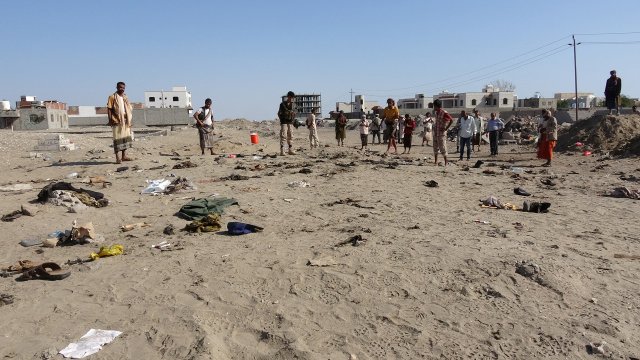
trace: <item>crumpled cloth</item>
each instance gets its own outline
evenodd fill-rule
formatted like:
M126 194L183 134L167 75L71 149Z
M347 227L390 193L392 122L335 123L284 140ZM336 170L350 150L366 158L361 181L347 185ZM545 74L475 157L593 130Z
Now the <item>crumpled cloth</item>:
M94 260L99 258L112 256L121 255L124 253L124 247L119 244L115 244L117 245L99 247L100 248L98 253L92 253L90 254L90 258Z
M199 220L195 220L191 223L186 225L184 229L185 231L198 233L205 232L213 232L221 230L220 215L216 213L211 213Z
M96 353L103 348L102 346L111 342L123 332L111 330L90 329L78 342L72 343L58 353L62 355L66 358L80 359Z
M621 198L627 198L631 199L640 200L640 190L632 190L625 187L618 187L611 191L609 195L612 197Z
M515 205L508 203L502 203L499 199L492 195L487 198L487 199L483 200L479 200L481 201L481 206L485 207L502 209L513 210L517 210L517 207Z
M238 201L232 198L219 197L215 198L202 198L193 200L182 206L177 214L178 216L188 220L199 220L212 213L218 214L222 214L225 208L232 205L238 205Z

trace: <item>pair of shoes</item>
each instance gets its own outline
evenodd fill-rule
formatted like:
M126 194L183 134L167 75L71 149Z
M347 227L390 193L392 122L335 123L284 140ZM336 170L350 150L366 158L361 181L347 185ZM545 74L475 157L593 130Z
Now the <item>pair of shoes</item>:
M514 188L514 194L522 196L531 196L531 194L522 188L520 187L516 187L518 188Z

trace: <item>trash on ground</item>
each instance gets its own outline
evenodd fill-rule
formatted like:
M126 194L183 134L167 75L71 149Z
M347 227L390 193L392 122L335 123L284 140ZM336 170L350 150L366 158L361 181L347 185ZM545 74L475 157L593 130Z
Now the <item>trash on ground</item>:
M261 227L255 225L239 222L228 222L227 225L227 233L230 235L242 235L257 232L262 232L264 229Z
M141 194L157 194L164 193L167 188L171 183L172 182L170 180L160 179L157 180L146 180L147 184L146 188L141 191Z
M194 163L189 160L182 162L177 164L172 167L172 169L177 169L194 168L198 166L198 165Z
M322 256L317 258L308 260L307 262L307 266L321 267L325 267L337 265L338 264L332 257L326 256Z
M220 215L216 213L210 213L203 217L198 220L195 220L185 226L183 230L194 233L211 232L215 232L221 229L220 219Z
M182 206L177 214L179 216L188 220L199 220L211 213L222 214L225 208L232 205L238 205L238 201L232 198L218 197L214 198L210 197L208 198L201 198L193 200Z
M121 228L122 232L126 232L131 231L138 228L148 227L151 225L145 222L138 222L140 223L129 224L121 226Z
M640 200L640 190L636 189L630 189L626 187L617 187L608 193L608 197L609 196L617 198L627 198L636 200Z
M115 244L117 245L108 246L104 246L99 249L98 253L92 253L90 254L90 258L94 260L99 258L112 256L121 255L124 253L124 247L119 244Z
M310 187L310 184L307 182L303 180L299 180L297 181L289 182L287 185L292 188L301 188Z
M522 211L526 212L543 213L547 213L549 208L552 204L548 202L540 202L524 201Z
M70 276L70 270L63 270L57 263L51 262L47 262L27 269L15 280L20 281L36 280L36 279L53 281L62 280Z
M119 331L110 330L90 329L86 334L81 337L79 341L70 344L59 352L62 355L66 358L80 359L93 354L101 350L103 345L110 343L117 337L123 333Z
M366 243L367 239L363 238L362 235L356 235L349 238L349 239L336 244L336 247L339 247L347 245L351 245L355 247L360 246Z

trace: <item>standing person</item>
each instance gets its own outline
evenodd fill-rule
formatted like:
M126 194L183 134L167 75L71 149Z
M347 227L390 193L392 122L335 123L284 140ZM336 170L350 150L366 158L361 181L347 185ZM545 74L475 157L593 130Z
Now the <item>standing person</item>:
M403 140L404 149L403 154L405 153L409 154L411 149L412 143L412 139L413 133L416 127L416 123L414 119L411 118L409 114L405 114L404 124L403 128L404 133Z
M491 118L488 121L486 131L489 135L490 144L491 156L498 156L498 147L499 133L504 127L504 123L501 119L496 117L496 113L490 113Z
M403 143L404 135L404 118L400 114L397 123L397 128L396 126L397 133L396 138L398 143ZM407 115L409 114L404 114Z
M616 111L616 115L619 115L619 99L621 92L621 78L617 77L616 70L610 70L610 77L607 79L604 92L606 105L609 111L609 115L611 115L614 108Z
M112 127L113 144L117 165L124 161L131 161L132 159L126 156L126 150L132 147L133 134L132 131L132 107L125 92L126 84L123 82L118 82L116 86L116 92L109 96L107 101L108 117L108 125ZM118 155L120 151L121 156Z
M444 165L448 166L447 153L447 132L454 121L448 112L442 109L442 104L440 100L436 99L433 104L434 106L435 119L433 135L433 147L435 160L434 163L438 166L438 150L444 156Z
M382 143L381 142L381 138L380 133L382 121L378 114L376 114L370 125L370 129L372 133L372 144L376 143L375 142L376 136L378 139L378 144Z
M338 145L339 146L344 146L344 140L346 137L346 131L347 119L344 113L344 111L340 110L338 117L335 124L335 128L336 138Z
M427 147L429 144L429 140L432 136L433 120L430 112L427 112L425 116L427 116L426 117L423 123L423 127L424 127L423 131L422 146L424 146L426 141L426 143Z
M474 147L477 146L477 151L480 152L480 146L482 142L482 134L484 131L485 119L480 115L479 110L475 109L474 110L474 117L476 125L476 132L473 137L472 150L473 151L475 151Z
M545 159L548 161L541 166L550 167L552 162L553 154L557 139L557 128L558 124L556 119L549 110L543 110L543 117L544 120L540 127L540 137L538 143L538 148L537 157L540 159Z
M214 156L213 147L214 143L213 130L214 130L213 121L214 120L211 107L212 101L209 97L205 101L205 105L197 110L193 116L196 121L196 126L198 130L200 147L201 149L201 153L203 156L205 152L205 148L210 150L210 154Z
M292 146L292 131L293 123L296 114L295 110L295 106L293 102L295 98L294 92L290 91L287 94L287 98L280 103L278 114L280 121L280 156L285 155L284 150L285 140L288 147L288 155L295 155Z
M388 146L386 152L387 154L393 145L394 151L397 155L396 134L395 135L399 115L399 110L395 104L395 101L390 97L387 101L387 107L383 111L383 115L382 119L386 125L385 132L385 136L388 140Z
M467 160L470 160L471 148L471 139L477 133L476 126L476 122L474 117L470 116L463 110L460 115L459 122L459 130L460 144L459 149L460 155L459 160L463 160L464 149L466 145L467 151Z
M317 134L317 127L315 113L318 109L319 108L312 108L312 109L306 120L306 125L309 130L309 134L310 148L312 149L315 147L319 147L319 142Z
M370 123L368 119L367 120L366 115L363 114L361 117L361 120L359 124L361 143L361 150L367 148L368 138Z
M632 108L632 114L640 114L640 111L637 110L637 106L635 105L633 105Z

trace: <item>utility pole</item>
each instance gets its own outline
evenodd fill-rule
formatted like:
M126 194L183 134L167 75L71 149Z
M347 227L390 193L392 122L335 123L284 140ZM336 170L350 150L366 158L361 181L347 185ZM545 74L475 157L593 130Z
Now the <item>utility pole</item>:
M573 46L574 62L574 74L575 96L575 116L576 116L575 120L577 123L578 119L578 112L579 102L578 95L577 74L577 69L576 50L576 46L582 44L580 43L576 43L575 39L575 35L573 34L572 36L573 42L572 44L568 44L568 45Z
M350 103L351 107L351 111L349 112L353 113L353 95L354 93L351 87L350 92L351 99Z

